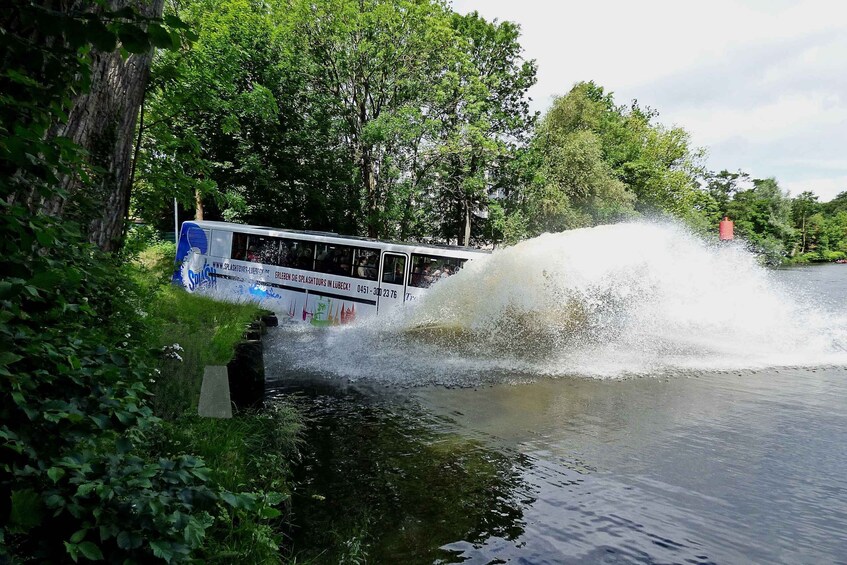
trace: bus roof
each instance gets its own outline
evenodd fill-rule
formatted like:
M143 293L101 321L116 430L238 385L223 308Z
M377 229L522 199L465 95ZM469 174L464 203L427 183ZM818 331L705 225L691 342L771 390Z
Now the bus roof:
M202 227L207 227L213 229L222 229L230 231L259 232L272 232L279 237L284 237L288 235L335 239L350 240L406 247L419 248L447 251L458 251L468 253L488 253L492 251L453 245L444 245L414 242L403 242L340 234L333 232L306 230L296 230L216 221L190 220L188 221Z

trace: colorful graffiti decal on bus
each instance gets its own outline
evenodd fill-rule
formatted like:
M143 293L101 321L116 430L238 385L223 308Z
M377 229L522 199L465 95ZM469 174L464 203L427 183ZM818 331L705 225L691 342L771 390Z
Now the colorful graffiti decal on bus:
M319 297L316 302L314 311L311 317L311 324L317 326L324 326L337 325L351 323L355 320L355 305L345 308L344 301L335 301L326 297Z
M269 287L259 282L256 282L247 290L250 295L259 299L278 299L282 297L281 295L275 292Z

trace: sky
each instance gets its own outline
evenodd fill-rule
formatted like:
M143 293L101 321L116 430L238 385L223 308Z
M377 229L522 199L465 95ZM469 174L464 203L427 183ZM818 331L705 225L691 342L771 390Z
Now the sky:
M741 169L756 178L773 177L793 195L809 189L824 202L847 190L847 4L841 0L713 0L705 2L657 0L557 2L549 0L453 0L453 9L461 14L476 10L487 19L507 20L520 24L525 58L537 60L539 81L529 92L534 110L545 112L555 96L566 94L575 82L592 80L614 94L617 104L628 104L633 99L660 112L658 120L666 126L680 126L691 134L693 145L707 150L706 166L713 171Z

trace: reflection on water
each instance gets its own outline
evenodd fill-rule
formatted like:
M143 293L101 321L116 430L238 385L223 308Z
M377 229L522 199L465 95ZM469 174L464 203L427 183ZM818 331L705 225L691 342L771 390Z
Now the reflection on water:
M847 551L847 454L843 448L847 435L847 370L833 369L709 375L696 378L602 381L578 379L543 380L530 384L457 389L427 388L386 393L337 384L318 393L295 383L286 386L311 392L305 403L311 418L294 506L294 546L308 556L322 555L321 562L333 563L357 544L373 563L490 562L562 563L567 562L835 562Z
M271 385L300 392L311 419L294 507L294 546L304 555L331 564L365 555L372 563L587 563L826 563L843 561L847 550L847 369L844 364L783 365L756 369L661 371L659 376L604 380L564 375L554 378L519 368L485 367L485 355L454 358L435 344L425 345L431 357L417 356L413 367L404 364L403 352L378 341L342 351L335 347L338 333L282 326L269 336L266 358ZM830 266L773 273L781 285L820 299L838 320L847 312L847 266ZM344 355L329 362L302 359L308 353L316 358ZM397 373L386 379L378 375L392 366ZM404 386L404 373L415 387Z
M328 563L351 562L363 557L373 563L424 563L453 561L459 552L448 545L459 538L472 545L499 538L513 544L523 533L522 509L534 501L521 480L526 457L514 451L486 449L480 442L449 432L444 423L416 410L412 404L362 394L361 390L295 385L289 381L274 393L280 394L295 387L310 423L304 438L303 457L295 478L293 546L299 557Z
M847 373L844 369L800 370L735 374L704 374L700 378L638 379L624 381L548 380L521 386L498 386L477 390L430 390L418 392L432 412L450 414L466 433L485 433L497 438L496 443L524 453L531 463L522 479L531 486L538 502L523 510L526 527L521 546L498 547L499 554L536 562L595 561L616 556L612 561L705 562L831 562L841 558L847 546L847 454L842 446L847 438ZM563 460L566 478L572 471L571 461L581 461L585 471L578 485L561 482ZM468 557L482 551L467 547Z

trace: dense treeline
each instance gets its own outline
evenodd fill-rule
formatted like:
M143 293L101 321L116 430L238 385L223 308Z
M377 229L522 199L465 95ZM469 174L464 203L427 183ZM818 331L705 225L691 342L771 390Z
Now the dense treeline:
M662 126L655 110L637 104L617 105L611 94L592 82L578 83L542 116L531 114L526 93L535 82L536 64L523 58L518 27L509 22L488 22L475 13L459 15L437 0L275 0L271 2L186 0L169 4L166 9L191 24L200 37L190 48L158 53L144 107L134 195L134 215L166 229L175 193L188 214L266 225L328 230L379 237L484 244L506 243L541 233L641 217L674 217L704 232L714 231L723 214L735 219L739 234L771 260L832 260L847 252L847 238L838 205L819 205L808 192L791 200L773 179L749 179L744 173L710 172L703 167L703 150L691 146L689 134L683 128Z
M509 185L509 167L533 124L524 93L535 81L535 66L521 58L516 25L487 22L475 14L460 17L441 2L410 0L360 2L356 0L252 2L248 0L227 0L223 2L193 2L170 6L198 30L199 39L190 50L163 54L154 62L154 79L148 94L137 174L136 213L146 219L162 216L175 187L183 203L197 208L197 214L258 223L391 237L469 240L478 214L496 188Z

